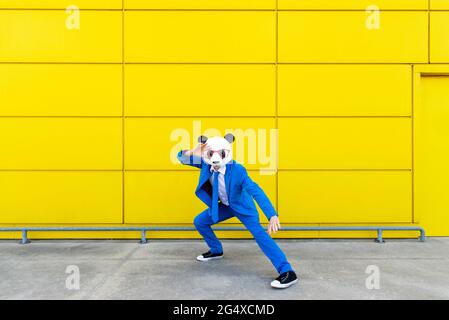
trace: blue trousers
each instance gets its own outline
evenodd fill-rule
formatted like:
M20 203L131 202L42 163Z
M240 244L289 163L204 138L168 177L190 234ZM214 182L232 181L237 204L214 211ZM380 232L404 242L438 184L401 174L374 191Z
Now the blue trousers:
M294 271L288 262L286 256L260 223L258 215L250 216L242 215L227 206L220 203L219 206L219 222L226 220L235 216L241 221L254 237L257 243L263 252L269 259L276 269L279 274L289 271ZM195 226L208 245L212 253L219 253L223 252L223 246L214 233L211 227L214 223L209 213L209 208L197 215L194 221Z

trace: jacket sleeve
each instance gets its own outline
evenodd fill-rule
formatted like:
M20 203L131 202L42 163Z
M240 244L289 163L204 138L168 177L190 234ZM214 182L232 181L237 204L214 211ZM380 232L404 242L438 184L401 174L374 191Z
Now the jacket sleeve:
M201 168L202 166L202 162L203 162L201 157L193 156L186 156L185 153L186 150L182 150L178 153L177 157L181 164L186 165L193 166L191 167Z
M273 216L278 215L271 202L263 190L259 186L259 185L252 180L249 176L246 170L244 168L243 174L242 172L243 178L242 188L248 192L255 200L269 221Z

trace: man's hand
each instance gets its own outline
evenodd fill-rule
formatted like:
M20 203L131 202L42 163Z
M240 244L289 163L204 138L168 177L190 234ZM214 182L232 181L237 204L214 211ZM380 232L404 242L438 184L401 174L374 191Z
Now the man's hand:
M281 228L280 222L278 216L275 215L270 218L268 229L268 233L271 234L272 232L275 233Z
M191 155L199 157L201 157L206 146L206 144L199 143L194 149L186 151L185 154L187 156L191 156Z

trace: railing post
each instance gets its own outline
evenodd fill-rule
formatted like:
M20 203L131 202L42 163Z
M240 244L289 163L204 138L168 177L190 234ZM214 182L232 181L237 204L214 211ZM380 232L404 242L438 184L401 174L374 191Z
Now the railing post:
M420 238L418 239L422 242L426 242L425 241L426 238L425 231L424 229L420 229Z
M146 231L147 230L143 229L141 231L141 237L140 244L146 244L148 242L146 238Z
M28 244L31 242L28 239L27 235L27 231L26 229L22 229L22 238L20 244Z
M377 232L377 240L376 238L375 242L380 243L384 243L383 237L382 232L383 234L383 230L382 229L378 229Z

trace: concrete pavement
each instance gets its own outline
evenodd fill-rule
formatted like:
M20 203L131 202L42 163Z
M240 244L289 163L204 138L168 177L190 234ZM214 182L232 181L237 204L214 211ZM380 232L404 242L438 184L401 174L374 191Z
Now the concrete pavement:
M413 240L389 240L384 244L374 243L371 239L363 240L277 240L301 278L300 283L286 290L274 290L268 285L276 275L275 270L253 240L224 240L225 259L205 263L197 262L194 258L207 249L201 240L152 240L143 246L134 241L60 241L34 241L28 245L20 245L15 241L0 241L0 299L449 299L449 238L429 238L423 243ZM79 289L76 288L76 273L79 269Z

